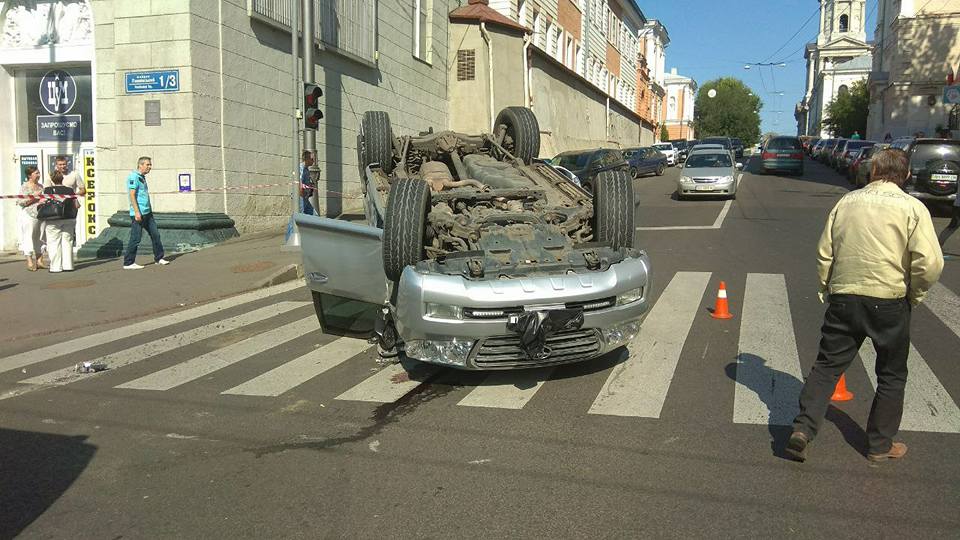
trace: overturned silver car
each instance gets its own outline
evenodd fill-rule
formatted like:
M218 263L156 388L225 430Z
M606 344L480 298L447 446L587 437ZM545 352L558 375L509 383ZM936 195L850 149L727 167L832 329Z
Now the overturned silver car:
M358 156L364 170L365 224L298 214L306 277L323 331L341 335L376 337L382 356L403 354L412 359L466 369L507 369L555 365L593 358L632 340L648 307L650 264L646 253L632 247L634 235L634 199L631 179L625 171L601 172L591 195L545 163L534 162L540 147L539 125L531 109L510 106L499 113L493 134L469 135L447 131L394 138L387 113L373 110L364 114Z

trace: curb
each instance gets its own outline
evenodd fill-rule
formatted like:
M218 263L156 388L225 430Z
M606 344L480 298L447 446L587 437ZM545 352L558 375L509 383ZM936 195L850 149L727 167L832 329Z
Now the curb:
M269 276L256 283L252 289L258 289L273 286L303 278L303 268L302 264L288 264L274 272Z

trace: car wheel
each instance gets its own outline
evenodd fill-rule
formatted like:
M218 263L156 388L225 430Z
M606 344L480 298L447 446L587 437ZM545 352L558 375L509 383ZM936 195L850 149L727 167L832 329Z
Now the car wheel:
M657 166L656 172L656 176L662 176L664 172L664 166L665 165L661 164Z
M632 247L634 234L634 197L633 184L625 171L604 171L597 176L595 187L594 205L595 221L595 237L597 241L609 243L612 248Z
M383 171L388 174L392 172L395 166L393 158L393 137L389 115L383 111L366 111L363 116L361 126L362 133L361 138L361 145L358 149L358 158L364 169L372 163L378 163Z
M424 180L407 178L394 181L390 190L384 222L382 258L385 274L392 281L398 281L406 266L415 264L424 258L423 240L430 200L430 188Z
M512 106L502 110L497 117L495 124L498 128L503 125L506 130L502 144L503 147L520 160L529 165L535 157L539 156L540 144L540 134L538 122L532 110L526 107Z

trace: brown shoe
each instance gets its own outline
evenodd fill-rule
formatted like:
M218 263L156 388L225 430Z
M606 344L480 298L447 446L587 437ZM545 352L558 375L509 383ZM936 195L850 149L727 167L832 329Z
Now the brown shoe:
M806 450L809 440L806 434L798 431L792 433L785 448L785 452L796 461L803 462L806 460Z
M905 456L907 452L907 444L900 442L893 442L889 451L885 453L876 454L870 453L867 455L867 459L874 462L878 462L893 459L899 459Z

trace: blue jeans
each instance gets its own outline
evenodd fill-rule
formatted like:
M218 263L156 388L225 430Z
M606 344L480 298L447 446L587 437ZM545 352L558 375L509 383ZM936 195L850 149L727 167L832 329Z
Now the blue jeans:
M312 215L316 214L308 196L301 196L301 209L302 213Z
M135 262L138 248L140 243L143 229L145 229L151 238L155 261L158 261L164 257L164 250L161 242L160 235L155 219L152 213L142 215L140 223L132 218L130 233L128 242L124 256L124 266L130 265Z

